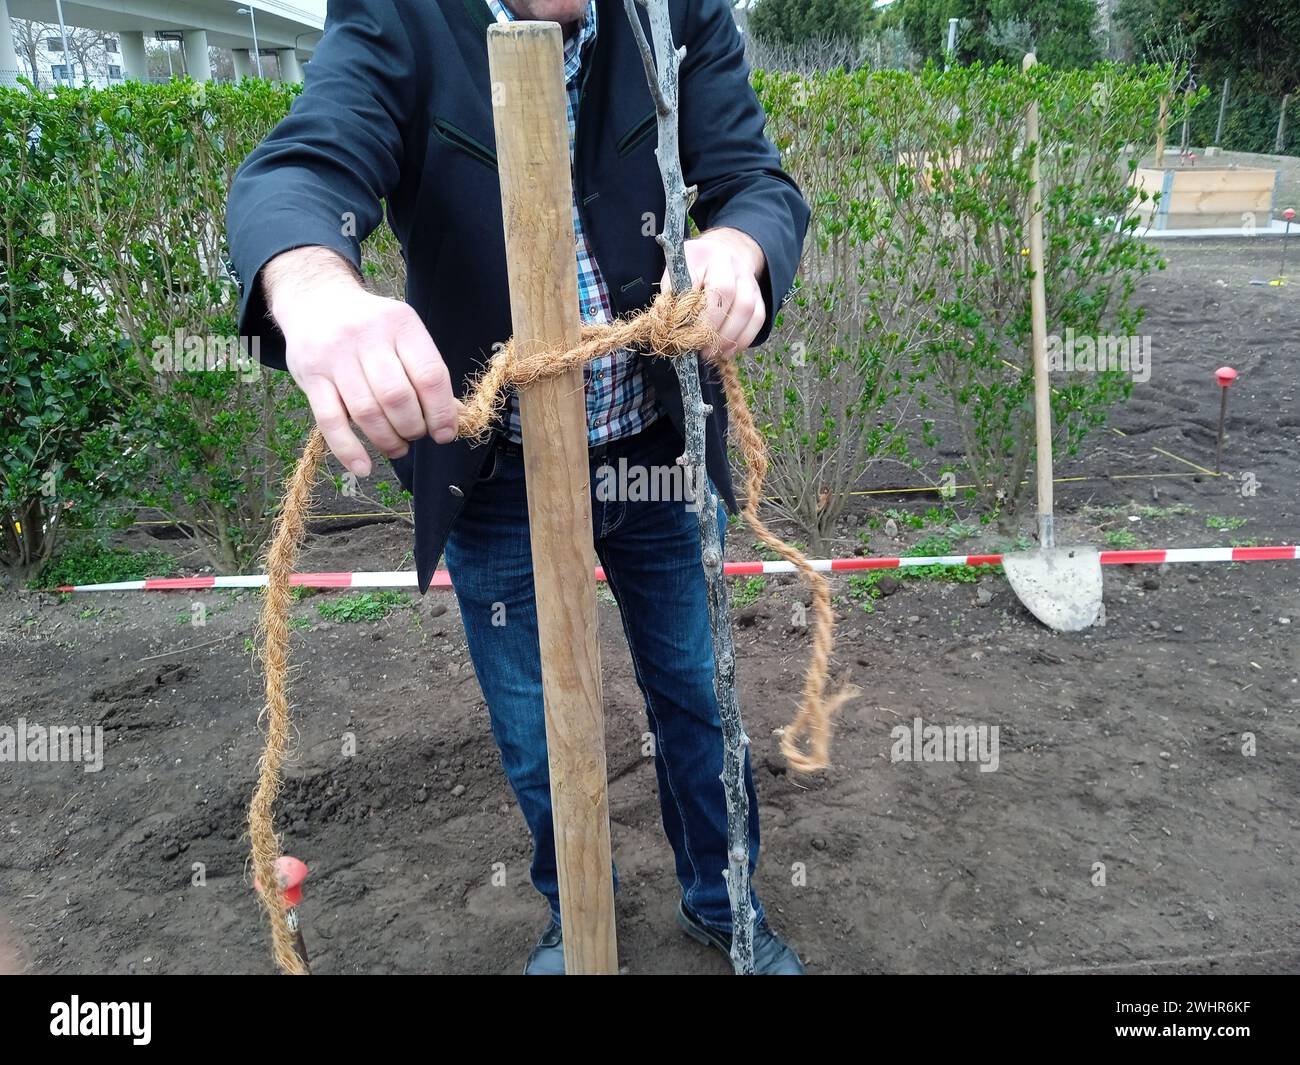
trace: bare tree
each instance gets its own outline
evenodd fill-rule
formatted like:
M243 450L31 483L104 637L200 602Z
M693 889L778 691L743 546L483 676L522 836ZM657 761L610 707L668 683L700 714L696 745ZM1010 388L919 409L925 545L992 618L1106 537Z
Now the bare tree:
M229 49L214 47L209 47L208 52L210 68L214 80L223 81L235 81L233 54Z
M165 81L174 76L181 76L185 71L183 54L176 42L168 40L155 40L147 42L147 61L149 81Z
M87 83L98 77L106 76L109 56L104 42L109 38L103 31L80 27L66 26L68 53L63 55L60 48L61 61L67 68L67 80L72 80L74 68L80 67L81 79ZM49 51L47 41L57 40L61 47L63 35L58 25L28 19L11 19L16 51L29 67L27 72L38 88L42 86L42 72L41 55Z
M916 61L901 30L889 29L882 32L857 38L821 36L796 44L787 44L761 39L749 34L745 37L746 57L751 67L775 71L786 71L809 75L840 69L852 71L865 67L876 69L911 69Z
M33 20L14 18L11 22L15 47L18 54L29 66L29 75L37 87L41 87L41 67L38 58L40 51L44 50L46 39L58 34L58 29L47 24Z
M94 78L106 76L108 63L105 45L106 35L103 31L79 27L67 26L66 35L69 52L64 57L64 62L69 68L70 76L74 65L80 66L82 81L89 85Z

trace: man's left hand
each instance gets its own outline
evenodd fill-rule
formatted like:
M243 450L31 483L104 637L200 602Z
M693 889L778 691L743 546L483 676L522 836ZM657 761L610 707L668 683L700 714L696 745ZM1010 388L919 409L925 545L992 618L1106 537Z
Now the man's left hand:
M700 237L685 241L684 248L688 267L694 287L705 290L709 296L708 322L718 333L718 343L711 349L701 352L706 358L731 359L741 350L747 348L761 329L766 318L766 310L758 280L766 266L764 254L757 242L741 231L729 227L705 231ZM670 279L666 270L660 284L663 290L671 290Z

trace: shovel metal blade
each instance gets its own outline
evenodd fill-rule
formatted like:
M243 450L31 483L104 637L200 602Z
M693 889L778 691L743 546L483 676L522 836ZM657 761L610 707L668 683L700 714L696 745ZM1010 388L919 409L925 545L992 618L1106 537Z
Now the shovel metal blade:
M1103 605L1103 585L1099 551L1090 547L1065 547L1007 554L1002 557L1004 571L1013 590L1023 605L1044 624L1056 631L1067 632L1080 631L1096 623Z

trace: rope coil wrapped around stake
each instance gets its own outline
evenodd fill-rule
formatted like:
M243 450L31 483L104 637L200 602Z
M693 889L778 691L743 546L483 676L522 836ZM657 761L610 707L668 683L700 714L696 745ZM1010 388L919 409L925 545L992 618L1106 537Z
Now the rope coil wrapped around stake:
M288 656L291 577L304 534L312 489L328 448L318 428L313 430L288 484L267 558L268 586L259 625L266 697L263 713L265 745L258 767L258 779L248 817L253 869L258 885L277 885L274 863L280 851L273 824L273 806L280 787L291 722L288 694ZM695 289L681 295L663 291L645 311L608 324L583 326L578 345L567 351L529 349L515 337L504 346L471 383L458 420L458 437L483 441L502 412L510 389L517 389L629 347L653 357L677 357L711 347L717 336L706 320L708 293ZM734 361L716 361L724 387L732 423L746 466L743 516L761 542L796 566L810 591L813 612L812 647L797 714L782 736L781 751L793 769L809 773L828 766L832 718L842 704L857 693L852 686L827 696L826 683L833 643L834 620L828 583L800 551L770 531L757 514L768 466L766 443L753 421ZM273 955L283 973L304 974L308 971L296 953L281 891L260 889L259 896L271 922Z

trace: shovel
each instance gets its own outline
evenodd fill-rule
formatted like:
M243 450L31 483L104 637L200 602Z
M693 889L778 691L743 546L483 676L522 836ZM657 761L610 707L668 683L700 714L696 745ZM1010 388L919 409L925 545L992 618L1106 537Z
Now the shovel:
M1046 343L1046 318L1038 103L1032 100L1026 114L1026 145L1032 151L1029 226L1029 257L1032 276L1031 289L1032 344L1037 454L1036 466L1039 549L1003 555L1004 573L1021 603L1044 624L1056 631L1071 632L1087 628L1096 623L1102 608L1103 587L1099 551L1090 547L1058 548L1054 540L1052 426ZM1023 68L1026 72L1036 61L1032 53L1025 57Z

